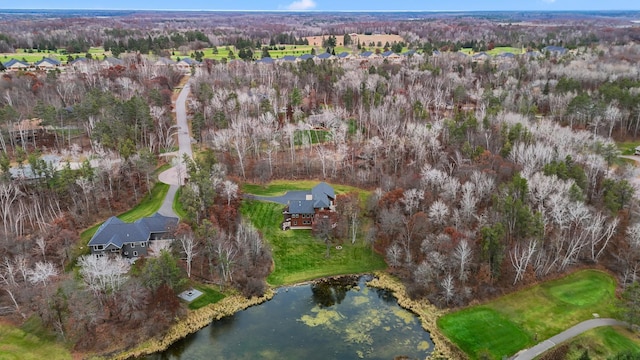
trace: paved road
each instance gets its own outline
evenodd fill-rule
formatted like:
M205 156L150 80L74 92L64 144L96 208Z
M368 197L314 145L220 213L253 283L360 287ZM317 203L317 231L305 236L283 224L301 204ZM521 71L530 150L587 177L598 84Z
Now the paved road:
M570 339L586 331L595 328L605 326L626 326L626 323L614 319L606 318L599 319L593 319L582 322L540 343L529 349L526 349L520 352L511 358L513 360L533 360L535 357L552 348L558 344Z
M174 198L179 187L184 184L186 176L186 170L181 160L185 154L192 159L191 137L189 131L186 109L186 103L190 90L188 82L180 92L175 104L178 133L178 145L179 149L176 155L175 160L178 164L158 175L158 180L171 186L158 212L163 215L178 217L172 208Z

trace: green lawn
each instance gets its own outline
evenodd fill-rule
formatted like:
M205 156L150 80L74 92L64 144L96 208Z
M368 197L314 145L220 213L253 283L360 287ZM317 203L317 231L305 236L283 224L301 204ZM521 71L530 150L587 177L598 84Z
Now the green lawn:
M62 49L58 49L58 51L44 51L39 53L37 52L30 53L25 49L16 49L16 53L8 53L0 54L0 61L3 62L9 61L12 57L18 60L25 60L30 63L35 63L45 57L56 59L66 64L67 54L62 53ZM88 53L92 54L93 58L102 59L105 55L110 53L104 51L104 48L100 47L91 47L88 52ZM70 55L74 57L85 57L86 53L75 53Z
M504 53L508 53L506 52L512 53L516 55L521 54L523 53L522 48L510 47L495 47L494 49L486 51L487 54L494 56Z
M578 360L586 349L589 355L592 360L605 360L616 354L627 351L632 351L637 353L640 358L640 341L637 334L632 333L628 329L619 327L602 327L590 330L578 336L567 343L569 347L566 358L568 360Z
M117 216L117 217L126 222L133 222L141 218L153 215L160 207L169 189L169 185L163 183L157 182L152 189L151 193L146 195L137 206ZM80 236L82 243L86 245L102 223L98 223L82 232Z
M446 315L438 320L438 325L445 334L474 360L482 350L487 350L496 359L511 355L520 350L552 336L584 320L593 318L593 313L598 313L602 317L615 317L615 292L616 284L615 279L603 272L591 270L577 272L558 280L547 282L529 289L514 293L482 305L466 309Z
M485 51L488 55L495 56L504 53L509 52L515 54L515 55L522 54L523 52L521 48L511 47L495 47L495 48L491 50ZM477 53L475 52L474 52L472 48L462 48L460 51L464 53L469 55L473 55Z
M629 141L625 142L617 142L618 149L619 149L622 155L634 155L635 149L638 146L640 146L640 141Z
M203 292L203 295L199 297L193 301L188 305L189 309L194 310L198 309L207 305L210 304L216 303L224 298L226 295L218 291L209 286L203 285L196 285L195 288Z
M280 226L283 219L282 213L283 205L268 202L252 201L244 201L241 210L242 214L251 221L262 234L271 247L275 264L275 269L266 280L272 285L276 286L301 282L327 276L369 272L386 268L386 264L381 256L375 253L359 239L354 245L349 241L331 244L329 259L325 257L326 245L321 241L314 238L310 230L295 230L281 231ZM275 195L282 194L289 190L307 190L316 185L318 181L302 181L296 182L276 181L265 187L247 184L243 185L243 192L261 195ZM332 185L337 193L353 191L358 191L362 201L368 196L368 192L355 188L342 185ZM342 249L337 249L335 245L340 245Z
M298 180L294 181L284 180L274 180L267 185L249 184L242 184L242 192L262 196L277 196L282 195L291 190L308 190L312 188L320 182L319 180ZM364 203L369 196L370 192L352 186L336 184L330 184L333 188L337 195L352 192L358 192L360 203Z
M5 360L9 360L13 359L20 360L35 360L46 359L50 360L67 359L72 359L70 352L61 345L56 343L52 340L47 340L32 334L21 329L10 325L0 324L0 359Z

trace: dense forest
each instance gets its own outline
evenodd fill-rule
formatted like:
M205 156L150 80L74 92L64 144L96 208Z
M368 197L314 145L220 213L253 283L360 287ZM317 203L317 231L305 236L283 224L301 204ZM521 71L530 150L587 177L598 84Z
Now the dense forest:
M89 20L80 18L67 23L43 20L43 32L26 31L29 21L0 22L0 52L66 49L71 54L99 45L124 59L123 65L105 67L96 63L80 70L2 72L0 79L0 169L0 231L0 305L20 321L35 316L80 351L108 352L135 344L168 326L187 311L174 295L189 277L238 289L244 296L263 295L272 263L271 254L260 233L240 215L242 183L266 183L274 179L318 179L373 191L362 209L347 195L340 198L332 241L350 241L355 233L386 259L391 272L401 278L413 298L426 298L439 306L462 306L475 299L486 299L582 267L601 267L615 273L623 287L637 280L640 262L640 225L635 188L636 168L621 159L615 140L636 139L640 128L640 47L634 40L639 28L608 27L597 19L587 23L565 18L569 26L535 26L506 24L483 18L438 17L433 21L395 21L364 18L353 24L339 19L329 24L309 22L298 32L281 19L258 31L257 25L240 27L244 31L232 31L224 27L248 22L253 17L237 15L218 27L208 26L209 18L195 17L196 27L175 21L175 28L158 30L152 17L136 22L125 16L117 28L113 20L75 32ZM163 154L177 148L173 113L174 91L188 81L192 84L188 107L197 156L186 163L190 182L180 190L179 200L186 216L174 233L178 240L168 253L131 264L118 260L95 260L79 237L82 230L132 207L153 191L157 167L167 163ZM302 36L377 31L402 35L408 47L420 50L398 62L371 59L260 63L207 61L187 75L172 68L154 65L155 55L165 55L184 47L190 51L221 44L254 49L262 45L303 44ZM533 50L549 45L565 46L569 51L559 54L532 51L512 57L473 58L456 50L464 47L482 51L505 45ZM48 132L36 141L14 136L10 129L19 121L38 117ZM64 160L59 170L41 156L54 155ZM120 339L126 343L91 342L97 335ZM31 176L12 176L11 168L31 168ZM624 23L624 16L610 21Z

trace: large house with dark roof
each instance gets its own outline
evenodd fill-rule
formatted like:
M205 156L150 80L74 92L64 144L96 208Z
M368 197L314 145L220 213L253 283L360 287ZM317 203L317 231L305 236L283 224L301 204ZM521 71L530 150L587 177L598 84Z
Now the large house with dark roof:
M165 240L169 238L172 231L176 226L178 222L178 218L164 216L158 213L156 213L150 217L143 218L138 220L133 223L126 223L116 217L111 217L100 226L88 244L92 254L103 256L107 254L118 254L124 257L134 259L139 257L148 255L148 250L150 243L155 240Z
M287 206L283 212L284 218L282 225L282 230L295 229L312 229L314 221L322 216L326 216L331 212L335 212L335 193L333 188L325 182L321 182L309 191L303 191L289 192L290 198Z

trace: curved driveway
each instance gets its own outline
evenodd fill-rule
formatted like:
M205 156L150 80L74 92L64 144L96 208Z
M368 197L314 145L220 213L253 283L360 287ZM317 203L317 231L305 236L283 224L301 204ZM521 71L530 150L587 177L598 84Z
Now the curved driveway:
M159 181L170 185L169 190L158 212L165 216L178 217L172 208L174 199L179 186L183 185L186 178L186 168L182 162L183 157L185 154L192 159L191 137L189 133L189 129L186 110L186 101L190 92L190 87L188 82L181 91L175 103L176 115L176 119L178 131L178 145L179 149L176 155L176 165L169 169L161 173L158 177Z
M592 319L584 321L540 343L529 349L523 350L510 359L517 360L532 360L537 356L559 344L591 329L604 326L626 326L627 324L619 320L607 318L603 318L599 319Z
M299 200L304 200L309 191L289 191L283 195L277 196L262 196L250 194L246 194L245 197L249 199L253 199L256 200L273 202L285 205L289 204L290 201Z

